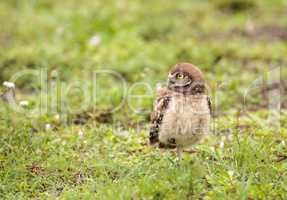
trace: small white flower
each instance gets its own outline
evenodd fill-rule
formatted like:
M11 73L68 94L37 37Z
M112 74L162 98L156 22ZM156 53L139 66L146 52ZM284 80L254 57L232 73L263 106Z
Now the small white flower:
M90 45L93 46L98 46L99 45L101 41L101 37L99 35L96 35L92 36L89 42Z
M84 133L81 129L78 133L79 137L82 139L84 137Z
M224 147L224 141L221 141L219 145L219 146L222 150Z
M3 86L4 86L8 88L15 88L15 84L12 82L5 81L4 83L3 81Z
M51 129L52 128L51 124L45 124L45 130L47 131Z
M284 147L285 145L285 141L283 140L282 139L281 143Z
M25 100L23 100L19 102L19 105L22 107L27 107L29 105L29 101Z

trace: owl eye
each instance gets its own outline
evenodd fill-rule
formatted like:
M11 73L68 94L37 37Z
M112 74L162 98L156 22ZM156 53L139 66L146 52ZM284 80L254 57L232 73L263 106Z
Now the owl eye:
M176 79L183 79L184 77L184 75L182 74L177 74L176 77Z

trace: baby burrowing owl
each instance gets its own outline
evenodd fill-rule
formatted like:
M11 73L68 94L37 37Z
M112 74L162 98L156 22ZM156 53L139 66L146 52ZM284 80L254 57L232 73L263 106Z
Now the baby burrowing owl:
M175 65L171 70L168 77L168 87L158 88L157 93L157 97L154 106L154 110L151 116L152 125L150 131L150 144L158 143L162 146L176 147L179 160L181 160L183 150L199 142L204 136L209 134L210 130L211 112L211 104L207 92L207 88L201 71L193 65L189 63L181 63Z

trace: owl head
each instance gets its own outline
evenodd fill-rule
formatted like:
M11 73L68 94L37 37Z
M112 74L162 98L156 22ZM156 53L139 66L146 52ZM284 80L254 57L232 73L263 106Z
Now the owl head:
M195 66L193 64L187 63L180 63L173 66L173 67L170 72L168 78L168 88L173 91L180 93L187 94L194 94L192 95L199 94L203 94L206 92L206 88L205 83L202 72Z

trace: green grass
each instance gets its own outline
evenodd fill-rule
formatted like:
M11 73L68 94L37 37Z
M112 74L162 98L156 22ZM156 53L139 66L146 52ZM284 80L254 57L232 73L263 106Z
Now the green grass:
M287 57L286 1L253 0L177 1L122 1L30 0L24 1L6 0L0 2L0 83L10 80L17 75L21 75L16 81L17 102L29 100L29 107L15 111L2 102L0 108L0 199L224 199L287 199L287 193L287 135L287 95ZM152 107L154 91L157 82L164 83L170 67L174 64L183 61L195 63L206 75L215 109L214 134L195 147L197 152L192 154L185 153L183 162L177 167L175 151L156 149L148 145L148 118ZM268 92L279 87L267 84L274 76L269 70L280 68L281 112L273 113L268 112ZM125 95L121 80L113 76L96 74L100 70L111 70L124 78L128 95ZM89 43L93 36L100 36L100 43L94 46ZM120 105L120 109L110 115L104 113ZM137 98L137 95L147 95L147 98ZM273 126L280 122L280 130ZM48 123L52 129L45 128Z

